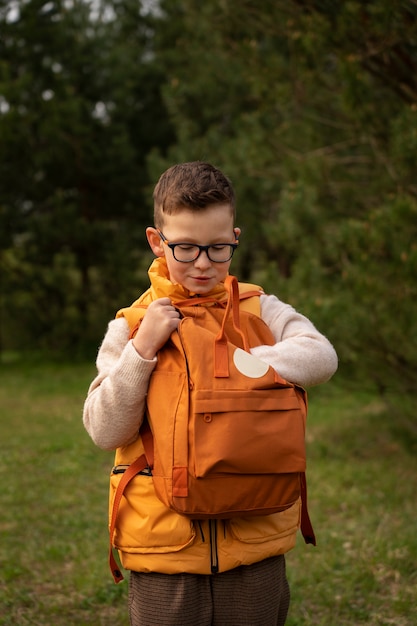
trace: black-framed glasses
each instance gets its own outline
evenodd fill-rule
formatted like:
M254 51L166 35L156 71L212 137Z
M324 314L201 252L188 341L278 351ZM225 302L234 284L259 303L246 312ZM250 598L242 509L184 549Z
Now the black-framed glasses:
M168 246L171 249L174 259L179 262L186 263L195 262L203 251L207 254L208 259L212 262L217 263L225 263L231 259L239 243L238 238L232 243L220 243L208 245L202 245L184 242L172 243L165 237L160 229L156 229L159 235L164 244Z

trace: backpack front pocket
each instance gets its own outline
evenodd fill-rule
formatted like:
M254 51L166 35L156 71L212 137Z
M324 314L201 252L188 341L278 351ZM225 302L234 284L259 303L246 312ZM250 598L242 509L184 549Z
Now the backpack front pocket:
M193 433L194 450L198 451L194 457L196 478L202 478L210 474L232 473L245 474L268 474L301 472L305 471L305 423L298 396L293 388L272 388L268 389L196 391L194 400Z

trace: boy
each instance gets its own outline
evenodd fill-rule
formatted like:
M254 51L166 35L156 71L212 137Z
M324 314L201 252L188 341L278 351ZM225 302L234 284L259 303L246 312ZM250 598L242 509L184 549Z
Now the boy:
M147 240L156 258L149 270L151 287L140 299L149 306L134 338L129 340L129 328L124 316L111 321L97 358L98 375L90 386L84 409L84 425L95 443L102 448L110 450L128 445L137 440L144 413L149 380L158 358L158 352L178 326L180 317L174 303L188 298L208 295L217 299L225 299L224 283L241 230L235 226L235 197L231 183L219 170L207 163L193 162L172 166L161 176L154 190L154 226L146 229ZM151 476L139 476L137 524L139 529L135 543L122 550L124 567L131 570L129 585L129 612L132 626L282 626L285 622L289 604L289 590L285 572L285 553L294 546L300 511L299 502L283 512L267 516L193 522L165 507L154 495ZM261 295L261 316L271 329L276 341L275 345L252 348L252 353L276 369L282 377L303 387L327 381L337 369L337 355L328 340L318 332L309 320L271 295ZM218 565L218 573L212 573L213 551Z

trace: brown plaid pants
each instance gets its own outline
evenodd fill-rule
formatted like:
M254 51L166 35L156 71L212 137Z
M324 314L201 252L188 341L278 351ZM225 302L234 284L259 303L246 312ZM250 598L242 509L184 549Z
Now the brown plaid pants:
M131 626L284 626L289 608L290 593L285 571L285 557L281 555L247 566L242 566L226 572L210 575L142 573L131 572L129 584L129 613Z

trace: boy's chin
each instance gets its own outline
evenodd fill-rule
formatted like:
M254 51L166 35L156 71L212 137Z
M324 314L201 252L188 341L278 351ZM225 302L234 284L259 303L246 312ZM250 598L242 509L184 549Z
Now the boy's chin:
M192 288L188 290L192 295L204 295L208 294L211 290L212 289L206 288Z
M190 293L200 295L204 295L210 292L215 286L215 281L208 281L201 284L197 281L191 281L186 287Z

